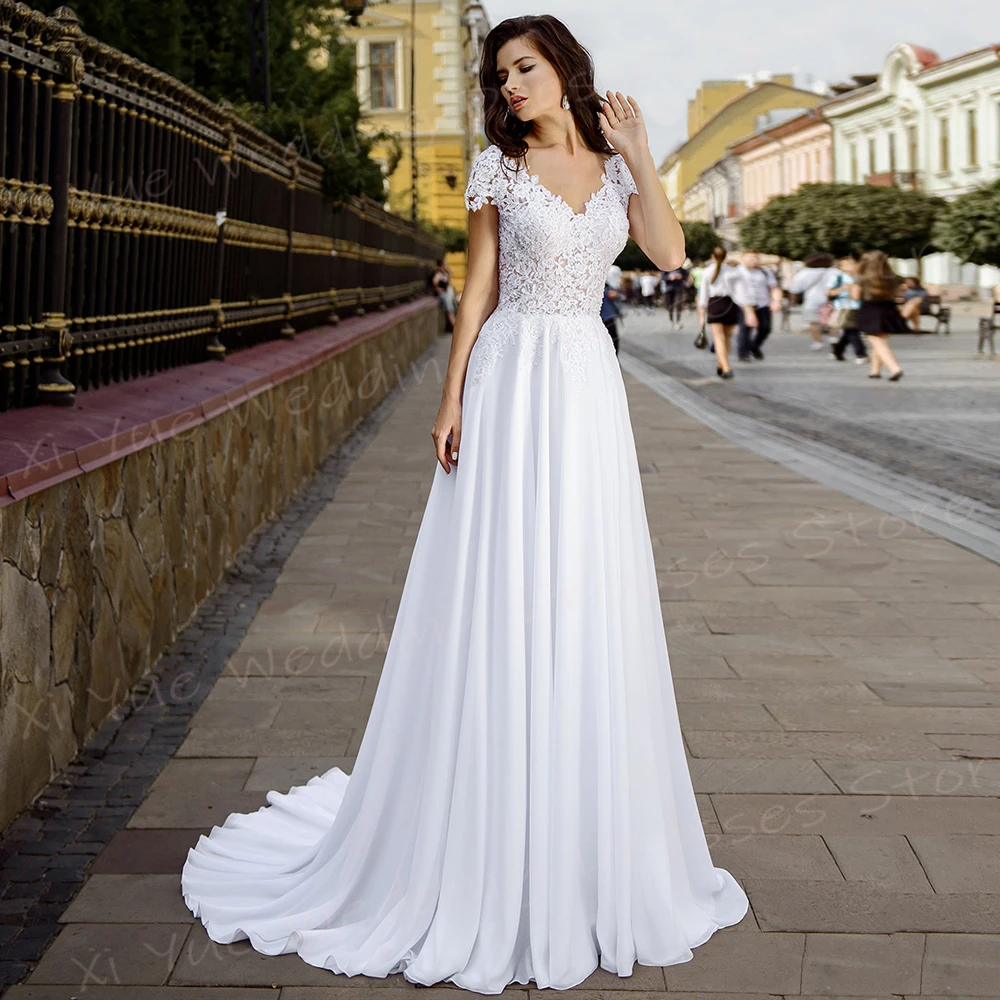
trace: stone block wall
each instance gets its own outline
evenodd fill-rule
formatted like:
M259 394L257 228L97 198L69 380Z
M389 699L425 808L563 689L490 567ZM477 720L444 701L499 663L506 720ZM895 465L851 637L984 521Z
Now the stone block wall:
M440 312L432 299L428 308L413 310L371 336L232 407L220 406L219 413L187 430L0 507L0 830L4 829L58 771L69 763L87 738L169 646L257 527L279 512L328 455L384 397L440 332Z

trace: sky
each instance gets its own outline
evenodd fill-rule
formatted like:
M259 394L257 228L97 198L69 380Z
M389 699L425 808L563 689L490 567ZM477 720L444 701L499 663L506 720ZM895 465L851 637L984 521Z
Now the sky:
M795 72L800 85L812 79L831 83L849 79L855 73L877 73L891 47L902 40L929 48L946 58L1000 41L1000 7L995 0L841 0L826 5L804 0L634 0L547 0L537 7L522 0L482 0L492 25L507 17L531 13L551 13L563 20L595 57L598 90L614 89L632 94L640 103L649 128L652 152L658 162L686 137L686 105L704 79L731 79L764 70L779 73Z

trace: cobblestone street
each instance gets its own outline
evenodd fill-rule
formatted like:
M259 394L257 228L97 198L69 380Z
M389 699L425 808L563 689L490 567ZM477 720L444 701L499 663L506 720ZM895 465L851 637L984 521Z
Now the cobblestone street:
M800 997L998 997L1000 987L1000 565L724 440L631 376L626 376L681 719L713 858L743 883L753 908L740 926L718 932L688 963L663 969L637 966L629 979L598 971L576 991L582 998L660 994L706 1000ZM417 370L249 551L163 664L165 701L147 700L122 722L109 723L42 810L17 822L3 845L14 888L0 904L0 933L33 906L56 937L36 965L24 943L10 959L27 979L4 994L12 1000L263 1000L385 1000L420 989L402 979L349 979L310 967L294 955L264 958L244 944L216 947L193 921L179 894L179 874L188 847L229 813L261 807L268 789L284 790L336 765L349 770L365 726L434 467L430 436L449 344L442 337ZM932 480L939 474L984 504L998 500L996 466L1000 460L997 363L971 360L970 336L960 323L951 338L896 339L907 377L900 385L868 385L861 370L809 352L806 338L774 334L765 364L747 366L725 387L708 378L713 359L692 349L693 329L662 335L654 317L634 316L624 330L628 349L677 365L670 373L702 391L729 392L749 414L772 420L774 402L802 434L834 434L879 462L901 437L918 443L902 460ZM69 889L47 894L61 869L30 858L77 857Z
M828 348L813 352L808 334L774 332L767 341L765 363L735 364L736 378L723 384L714 375L715 355L692 348L697 328L696 314L686 311L682 331L671 331L663 309L630 311L622 333L628 349L646 360L659 361L664 371L716 404L737 414L753 417L842 450L902 474L913 475L1000 510L1000 356L977 355L977 318L965 315L952 317L952 336L930 334L893 336L891 345L906 373L899 385L866 380L867 366L856 365L850 351L844 364L831 360ZM792 315L792 330L799 329L799 317Z

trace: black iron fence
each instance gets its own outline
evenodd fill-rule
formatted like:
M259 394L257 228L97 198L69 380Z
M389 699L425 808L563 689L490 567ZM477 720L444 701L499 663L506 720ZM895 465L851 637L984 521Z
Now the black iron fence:
M0 410L40 403L73 405L75 392L226 354L243 346L414 297L427 291L426 277L443 248L433 237L367 199L333 200L322 192L322 169L170 77L83 34L74 12L63 6L51 18L20 3L0 2Z

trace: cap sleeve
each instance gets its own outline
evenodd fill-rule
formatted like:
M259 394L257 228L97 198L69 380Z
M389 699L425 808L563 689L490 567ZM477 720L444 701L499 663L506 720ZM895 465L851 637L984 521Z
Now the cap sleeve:
M631 195L638 194L637 186L631 173L622 156L620 154L613 156L612 166L615 172L616 179L626 202Z
M479 154L473 162L465 195L465 206L471 212L476 212L488 204L496 204L498 200L498 188L500 181L500 152L499 147L492 145Z

